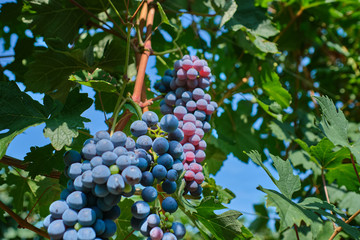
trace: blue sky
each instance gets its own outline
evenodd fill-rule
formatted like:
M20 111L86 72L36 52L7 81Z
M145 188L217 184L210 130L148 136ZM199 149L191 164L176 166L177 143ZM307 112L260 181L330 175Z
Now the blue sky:
M263 170L250 161L247 165L233 156L229 155L222 168L214 178L218 184L233 191L237 196L228 206L229 208L243 212L247 219L254 219L254 215L253 204L265 201L264 194L255 188L260 185L266 188L276 189L275 185L271 182L269 178ZM7 150L7 155L20 159L23 159L26 154L30 149L31 146L42 146L47 144L51 141L44 137L42 132L45 124L35 127L31 127L23 133L16 137ZM98 111L93 106L82 115L88 118L92 121L84 124L93 135L96 131L102 130L107 128L104 122L104 117L102 112ZM158 79L157 71L155 68L156 58L151 56L146 72L152 80ZM10 50L4 51L3 46L3 39L0 38L0 56L10 55L14 54L13 49L16 43L17 37L15 34L12 38ZM82 92L88 93L90 97L94 97L94 92L91 88L83 87ZM34 94L29 92L27 93L40 102L42 102L43 94ZM4 66L12 61L12 58L0 58L0 64ZM189 17L185 15L182 19L184 26L188 25ZM264 164L271 170L275 176L277 175L268 161ZM204 32L201 37L208 42L210 39ZM239 94L234 101L246 100ZM7 74L14 81L14 76L8 71ZM19 86L21 90L24 90L24 86L20 82ZM190 53L194 54L194 49L189 48ZM0 4L7 1L0 0Z

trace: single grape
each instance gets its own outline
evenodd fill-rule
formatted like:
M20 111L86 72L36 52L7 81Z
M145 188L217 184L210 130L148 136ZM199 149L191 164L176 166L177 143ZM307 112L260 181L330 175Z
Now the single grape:
M189 170L187 170L184 176L184 179L189 182L189 181L193 181L195 177L195 173L193 171Z
M102 212L105 212L111 210L112 206L113 205L110 205L106 203L105 204L105 199L107 198L97 198L96 205Z
M186 84L189 89L193 89L197 87L199 82L197 81L199 80L195 79L193 80L187 81Z
M207 101L203 99L199 99L198 101L197 99L196 106L197 104L197 109L202 110L206 110L208 105Z
M210 81L206 78L199 78L198 82L198 86L203 89L205 89L209 87L210 85Z
M167 232L165 233L164 234L162 240L177 240L176 236L172 233L171 232Z
M194 112L194 116L195 116L197 120L204 121L206 117L206 113L203 111L197 110Z
M188 101L192 100L192 92L188 91L186 91L182 93L181 98L184 102L188 102Z
M148 112L143 113L142 117L142 121L144 121L148 126L149 127L155 126L158 123L159 119L156 113L151 111L146 111Z
M109 167L109 169L112 175L117 174L121 171L120 170L118 166L117 165L113 165Z
M210 103L216 110L218 108L218 104L214 101L211 101Z
M177 187L177 186L176 182L168 180L165 180L162 184L162 188L167 194L171 194L175 192Z
M148 169L149 165L148 161L147 160L143 158L139 158L138 160L139 160L138 164L136 166L142 171L146 171Z
M197 60L199 60L199 57L195 56L191 56L190 59L194 62Z
M134 122L133 122L130 127L130 130L133 136L138 137L147 133L148 126L147 125L144 121L138 120Z
M141 181L139 182L144 186L149 186L153 185L154 181L154 177L152 173L148 171L144 172L143 172Z
M195 173L195 174L199 172L202 172L202 166L200 164L196 163L192 163L189 165L189 169Z
M84 158L89 160L96 156L96 145L93 143L89 143L87 144L82 148L82 152L81 153L83 157Z
M75 190L74 186L74 182L71 180L70 179L67 183L67 189L71 192L73 192Z
M207 115L211 115L215 110L214 106L210 104L209 103L206 107L205 112Z
M150 208L149 204L144 201L137 201L132 205L131 210L132 214L135 218L142 219L146 218L150 213Z
M189 68L191 69L187 70L187 78L191 80L195 80L197 77L199 73L193 68Z
M155 228L152 228L149 234L151 239L152 240L161 240L163 236L163 232L161 228L157 227L153 227Z
M174 161L172 156L170 154L166 153L162 155L157 159L158 164L162 165L163 166L167 169L170 169L172 166Z
M93 227L95 232L97 236L99 236L105 232L105 227L106 229L105 222L101 219L97 219Z
M121 174L125 181L126 182L131 185L134 186L134 185L139 183L142 177L142 173L140 169L138 167L134 166L130 166L126 168L122 171L122 174Z
M69 208L68 204L65 201L59 200L52 203L49 208L50 213L52 217L52 218L57 219L61 218L63 213Z
M168 197L164 199L161 205L162 205L163 210L170 213L174 213L177 210L178 206L178 205L175 199L171 197Z
M201 71L201 70L204 66L204 62L201 60L195 60L193 64L193 66L197 71Z
M182 99L177 99L175 103L175 106L184 106L185 108L186 104Z
M121 198L121 195L113 194L110 193L108 196L107 195L105 199L104 197L104 202L106 205L113 206L120 202ZM101 218L103 217L98 217Z
M167 93L164 99L165 99L165 103L170 106L176 105L175 104L176 101L177 97L176 99L176 94L174 92L170 92L168 93Z
M182 66L182 61L181 60L177 60L174 64L174 67L176 71L180 69Z
M200 88L197 88L193 90L192 94L193 94L192 96L195 101L196 101L203 98L205 94L204 90Z
M159 180L161 180L165 178L167 173L167 172L166 168L162 165L157 165L152 169L152 173L154 177L155 178Z
M184 153L191 151L191 152L195 152L195 148L191 143L187 143L183 145L183 149Z
M62 220L53 220L55 221L51 222L47 230L49 235L52 239L62 239L65 232L66 228Z
M50 214L46 217L45 218L43 222L43 225L45 229L49 229L48 228L51 222L53 222L55 219L51 217L51 214Z
M106 185L104 184L96 184L94 188L93 189L93 194L98 197L106 197L109 193L109 192Z
M189 122L195 124L196 124L196 118L193 114L189 113L187 114L183 117L183 122L184 124Z
M69 166L74 163L80 163L81 161L81 157L80 153L76 152L78 151L72 150L68 150L70 151L65 152L63 158L64 162L66 166Z
M68 170L68 175L71 179L75 180L74 179L82 174L82 170L81 167L82 167L81 163L73 163L75 164L71 164Z
M159 155L163 154L167 152L169 148L169 144L167 140L166 139L162 137L159 137L155 139L152 146L153 150ZM176 131L177 130L173 131L176 132Z
M119 174L115 174L110 176L107 182L107 188L110 193L116 195L118 195L122 193L125 187L125 185L124 178Z
M99 156L95 156L95 157L91 159L90 163L92 168L93 168L95 167L103 164L103 161L101 157Z
M170 76L166 75L162 77L161 82L163 86L167 89L170 87L170 83L173 78L173 76Z
M182 61L182 68L187 71L188 70L191 68L192 68L193 64L194 63L190 60L186 59L187 60Z
M203 129L205 133L211 130L211 126L208 122L204 122Z
M89 160L84 160L81 164L81 168L82 172L84 172L88 170L91 170L92 168Z
M77 177L74 181L74 186L75 190L85 192L87 191L87 189L83 184L82 180L82 176L81 175Z
M201 184L204 180L205 177L204 176L202 172L199 172L195 174L194 180L199 184Z
M185 159L187 162L191 162L195 159L195 155L194 152L190 151L189 151L185 153Z
M175 90L179 87L184 87L186 85L187 81L183 79L177 78L175 80L176 87L171 89Z
M160 217L156 214L150 214L147 218L147 220L146 220L148 224L151 228L156 227L160 225Z
M190 112L191 112L195 111L197 106L196 104L197 103L192 100L189 100L186 104L186 109Z
M116 163L116 164L119 168L121 171L125 169L127 167L131 165L131 159L127 156L129 155L121 155L121 156L117 158Z
M132 217L130 221L131 227L136 231L140 231L141 226L145 220L144 219L140 219L133 217Z
M129 151L133 151L134 150L136 145L135 142L132 138L129 137L128 136L125 144L125 148Z
M199 150L205 150L207 146L206 142L203 140L201 140L198 145L197 148Z
M177 239L181 239L185 236L186 232L185 226L182 223L178 222L173 222L171 229L172 229L174 234L177 238Z
M166 178L171 181L176 181L178 178L178 172L174 169L170 169L167 173L167 174Z
M91 188L95 186L95 184L93 180L92 173L92 172L93 171L89 170L85 172L81 175L81 180L83 184L83 186L87 188Z
M162 114L172 114L173 110L172 107L171 107L166 104L165 104L161 106L160 105L160 110Z
M204 162L204 160L206 156L205 152L202 150L196 150L195 153L195 159L197 163L201 163L203 160Z
M190 55L184 55L182 59L183 60L191 60L191 59Z
M141 222L140 231L143 236L147 237L151 236L150 235L151 228L148 225L147 221L146 220Z
M77 238L78 232L74 229L70 228L66 230L63 236L63 240L77 240Z
M191 136L195 134L196 128L195 124L191 122L187 122L183 125L182 130L183 131L185 136Z
M112 151L114 150L114 146L112 142L110 140L106 139L102 139L96 143L96 153L99 155L101 155L107 151Z
M80 191L74 191L67 197L66 202L70 208L74 209L75 210L79 210L83 208L86 204L87 203L87 199L84 193Z
M96 233L94 229L90 227L84 227L78 230L78 240L95 240L96 237Z
M65 201L67 197L71 192L67 189L64 189L60 194L60 199Z
M178 120L182 120L185 114L187 114L187 109L183 106L176 106L173 112L175 116L176 116Z
M178 87L175 91L176 98L179 98L177 99L181 98L182 94L185 92L185 88L181 87L179 89Z
M104 233L100 236L103 238L109 238L113 236L116 232L117 227L114 221L113 221L109 219L105 219L104 222L106 227Z
M179 175L181 174L184 168L184 167L181 161L177 160L175 161L174 162L174 163L172 167L172 169L176 171L178 174ZM168 175L167 178L169 179ZM172 178L171 176L170 178Z
M140 136L136 141L136 147L139 148L143 149L147 151L150 149L151 149L152 145L152 139L148 136L146 135L142 135L144 136Z
M120 146L123 147L125 145L127 138L126 134L121 131L117 131L115 132L114 132L110 139L114 146L116 148Z
M193 192L197 190L199 185L196 181L189 181L191 182L187 182L186 187L190 192Z
M208 77L211 73L211 71L209 67L208 66L204 66L200 71L200 76L203 77Z
M170 141L169 146L169 152L171 156L175 159L180 157L181 156L183 152L183 148L181 144L177 141Z
M96 166L92 171L92 173L93 181L98 184L102 184L106 183L106 182L111 175L110 169L107 166L103 165L98 165L100 166Z
M172 140L180 142L184 139L184 134L182 130L178 128L179 129L177 129L174 131L168 134L168 138L170 141L174 141Z
M90 208L84 208L80 210L78 214L78 222L83 226L90 226L94 224L96 220L96 215L95 211L94 211Z
M171 132L175 131L178 127L178 120L174 115L168 114L161 118L160 125L161 129L167 132Z
M190 192L191 195L197 197L201 195L202 191L202 188L199 184L198 187L195 191Z
M177 74L176 74L178 79L183 80L185 80L187 77L186 71L183 69L181 68L177 70Z
M99 131L95 133L94 138L95 142L97 142L101 140L102 139L106 139L110 140L110 134L106 131L102 131L104 130L100 131Z
M142 190L142 191L141 195L144 201L147 202L152 202L156 199L158 195L157 191L154 187L150 186L146 187Z

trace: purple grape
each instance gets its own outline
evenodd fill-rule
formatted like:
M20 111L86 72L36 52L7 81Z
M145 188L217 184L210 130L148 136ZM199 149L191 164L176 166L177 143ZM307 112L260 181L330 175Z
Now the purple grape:
M176 116L178 120L182 120L185 114L187 114L187 111L185 107L181 106L176 106L178 107L175 107L174 111L174 115Z
M189 112L191 112L195 111L197 106L195 102L191 100L186 103L186 107Z

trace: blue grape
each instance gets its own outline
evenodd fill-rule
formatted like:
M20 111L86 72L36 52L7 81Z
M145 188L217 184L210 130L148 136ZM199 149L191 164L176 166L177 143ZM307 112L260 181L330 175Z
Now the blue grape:
M166 104L170 106L171 106L175 105L176 97L175 93L173 92L168 92L165 97L164 99Z
M67 185L67 189L71 192L73 192L75 190L73 181L72 180L68 180Z
M93 179L92 172L93 171L89 170L85 172L84 172L81 177L81 182L82 180L83 186L84 186L88 188L91 188L95 186Z
M141 195L144 201L147 202L152 202L156 199L158 195L157 191L154 187L150 186L146 187L142 190L142 191Z
M151 229L148 225L147 221L142 221L140 228L140 231L142 235L147 237L151 235L150 234Z
M176 181L178 178L178 172L174 169L170 169L167 173L167 174L166 178L171 181Z
M95 167L103 164L103 161L101 157L99 156L97 156L93 158L90 160L91 167L93 168Z
M170 74L170 76L168 75L166 75L162 77L161 82L166 88L169 88L170 86L170 82L171 82L173 78Z
M96 204L99 209L104 212L111 210L112 206L113 205L107 205L109 204L105 203L105 199L107 198L97 198L97 200Z
M175 192L177 187L177 186L176 182L168 180L165 180L162 184L162 188L167 194L171 194Z
M170 154L166 153L162 155L157 159L158 164L163 165L166 169L170 169L172 166L174 161L172 156Z
M118 155L116 153L112 152L108 152L110 151L106 152L102 154L103 164L107 166L110 166L115 164L116 160L118 157Z
M203 125L203 129L205 133L211 130L211 126L208 122L204 122Z
M148 225L153 228L154 227L156 227L160 225L160 217L156 214L150 214L147 218Z
M110 139L113 144L115 148L120 146L124 146L126 142L127 138L126 134L120 131L115 131L117 132L114 132Z
M185 88L181 87L180 87L175 90L175 94L177 98L181 98L182 94L186 91Z
M208 79L204 78L199 78L198 82L198 86L203 89L204 89L210 86L210 81Z
M186 91L182 93L181 98L185 103L191 100L192 100L192 92L188 91Z
M175 131L178 127L178 120L175 116L170 114L166 114L166 115L162 117L160 121L160 125L161 129L165 131L170 133L171 132Z
M90 192L86 195L87 202L87 206L92 206L96 205L97 199L97 197Z
M63 240L77 240L78 235L77 237L78 232L74 229L70 228L71 229L67 229L64 234L63 236Z
M183 151L183 148L181 144L177 141L171 141L169 144L169 151L170 155L174 158L178 158L182 155Z
M191 195L197 197L201 195L203 189L202 189L201 185L198 185L198 188L194 191L190 192Z
M78 216L77 212L71 209L67 209L62 215L62 219L64 223L66 226L70 226L71 227L75 225L77 221L77 216Z
M81 163L75 163L73 164L69 167L68 174L69 177L74 180L77 177L82 174Z
M82 163L81 168L82 172L84 172L88 170L91 170L92 168L92 167L89 160L84 160Z
M82 176L81 175L77 177L74 181L74 186L75 190L80 191L87 192L87 190L83 184L82 180Z
M157 165L153 168L152 172L153 176L157 179L159 180L163 180L166 177L167 171L165 167L161 165Z
M183 131L179 128L176 129L176 130L168 134L168 138L170 141L174 141L172 140L180 142L184 139L184 135Z
M78 222L83 226L90 226L94 224L96 220L96 215L95 211L90 208L84 208L80 210L78 214Z
M142 171L146 171L147 167L148 169L149 164L147 160L143 158L139 158L139 161L137 165L136 166Z
M133 136L138 137L142 135L145 135L147 132L147 128L148 128L147 124L144 121L138 120L134 122L133 122L130 127L130 130Z
M161 240L163 236L163 232L161 228L157 227L153 227L155 228L152 228L149 234L151 239L152 240Z
M113 236L116 232L117 227L116 226L115 222L109 219L105 219L104 221L105 225L106 226L105 231L101 236L103 238L108 238Z
M102 184L106 183L111 174L111 173L108 167L103 165L98 165L100 166L96 166L92 171L92 173L93 181L98 184Z
M98 197L106 197L109 193L108 189L106 184L96 184L94 188L93 189L93 194Z
M143 172L141 181L139 182L144 186L152 186L154 182L154 177L152 173L148 171L144 172Z
M145 220L144 219L140 219L133 217L132 217L130 221L130 223L133 229L137 231L139 231L142 224Z
M66 200L67 196L71 193L68 189L64 189L61 193L60 195L60 199L62 200Z
M82 148L82 152L81 153L83 157L84 158L89 160L96 156L96 145L93 143L89 143L87 144Z
M142 121L144 121L147 125L149 127L155 126L158 123L159 119L156 113L151 111L145 111L147 112L143 113L142 117Z
M121 174L126 182L132 186L139 183L141 179L142 175L142 173L140 169L138 167L134 166L129 166L123 170Z
M102 219L103 217L103 213L101 209L96 206L94 206L90 208L92 208L92 209L96 214L96 218L98 219ZM105 198L104 200L108 199L109 198Z
M177 238L177 239L181 239L185 236L186 232L185 226L182 223L178 222L173 222L171 229L172 229L174 234Z
M78 210L82 209L86 204L87 203L87 199L84 193L80 191L74 191L67 197L66 201L69 207L73 209Z
M120 216L121 212L120 207L116 205L112 207L110 211L104 212L104 218L114 220L118 218Z
M101 140L102 139L106 139L110 140L110 135L107 131L101 130L103 131L99 131L95 133L94 138L95 142L97 142Z
M61 218L63 213L69 208L68 204L65 201L59 200L54 202L50 205L49 210L51 215L54 219L58 219Z
M121 195L110 194L105 198L104 199L104 203L108 205L113 206L117 204L119 201L120 203L121 197Z
M81 157L80 153L76 152L78 151L72 150L68 150L70 151L65 152L63 158L64 162L66 166L69 166L74 163L80 163L81 161Z
M168 197L164 199L162 203L162 207L164 211L171 213L173 213L177 210L178 206L178 205L175 199L171 197Z
M145 135L142 136L141 136L137 139L136 143L136 147L139 148L143 149L147 151L150 149L151 149L152 145L152 140L149 136Z
M132 138L129 137L128 136L125 144L125 148L129 151L133 151L134 150L136 145L135 142Z
M125 185L124 178L119 174L115 174L110 176L107 182L107 187L109 192L115 195L118 195L122 193L125 187Z
M51 222L47 230L49 235L52 239L62 239L64 232L65 234L65 229L66 229L64 224L62 220L53 220L55 221Z
M128 153L127 155L130 160L132 166L133 165L137 165L138 163L138 159L137 155L133 152L128 152Z
M91 138L84 141L86 142L83 143L83 147L84 146L88 144L91 143L95 144L95 139Z
M194 112L194 116L195 116L197 120L204 121L206 117L206 113L203 111L197 110Z
M180 173L182 172L184 168L182 162L178 160L174 161L174 163L172 167L172 169L176 170L178 173L178 174L182 174Z
M102 139L96 143L96 152L98 155L102 155L104 153L108 151L112 151L114 150L114 146L112 142L110 140L106 139Z
M46 217L45 218L43 222L43 225L45 229L48 229L49 226L52 221L54 221L54 218L51 217L51 214L50 214Z
M118 166L121 171L125 169L126 168L131 165L131 159L127 156L129 155L121 155L116 161L116 165Z
M126 155L128 151L127 151L125 147L119 146L117 147L112 151L116 154L118 155L116 156Z
M106 228L105 223L102 219L97 219L93 227L96 234L96 235L100 235L104 233Z
M172 233L168 232L167 232L165 233L164 234L162 240L177 240L176 236Z
M94 229L90 227L84 227L80 229L79 228L78 235L78 240L94 240L96 238L96 234Z
M164 104L160 106L160 110L162 114L172 114L173 112L173 111L172 107L171 107L166 104Z
M150 208L149 204L144 201L137 201L132 205L131 210L132 214L135 218L142 219L146 218L150 213Z
M155 139L152 145L153 150L159 155L163 154L167 152L169 148L169 144L167 140L166 139L162 137L159 137Z

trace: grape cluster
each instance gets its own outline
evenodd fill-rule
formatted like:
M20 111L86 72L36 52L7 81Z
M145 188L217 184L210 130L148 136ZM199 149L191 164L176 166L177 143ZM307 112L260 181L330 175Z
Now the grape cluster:
M192 196L200 196L202 192L201 184L204 180L201 163L206 158L205 151L207 145L203 138L205 133L209 132L211 128L209 122L211 115L218 107L217 103L211 100L211 96L203 91L209 86L211 74L210 69L205 60L201 60L194 56L185 55L182 59L174 63L174 71L167 70L164 77L157 83L155 87L162 92L166 92L164 99L160 104L160 109L163 114L174 114L179 121L179 126L177 130L169 134L169 137L179 141L183 145L184 157L183 164L186 171L184 177L186 181L186 189Z
M173 222L173 217L169 214L175 212L178 207L176 200L168 195L162 202L160 210L149 204L157 199L158 193L155 185L161 184L163 191L168 194L175 193L177 186L176 182L183 170L183 148L180 142L175 140L170 140L169 135L178 129L179 120L173 115L165 115L160 122L158 116L153 112L143 113L142 120L134 121L129 128L136 141L119 130L111 136L107 131L100 131L96 133L93 139L88 139L84 144L81 154L72 150L65 152L64 159L66 167L65 173L70 179L65 190L61 192L60 200L56 201L50 205L50 215L45 218L44 225L52 239L108 239L116 233L116 225L114 221L120 216L120 209L118 205L122 197L131 197L136 191L135 185L141 184L143 188L141 192L142 201L135 202L131 208L133 217L131 222L134 229L139 230L145 236L153 240L180 239L185 235L185 227L180 222ZM165 214L160 214L161 208Z

